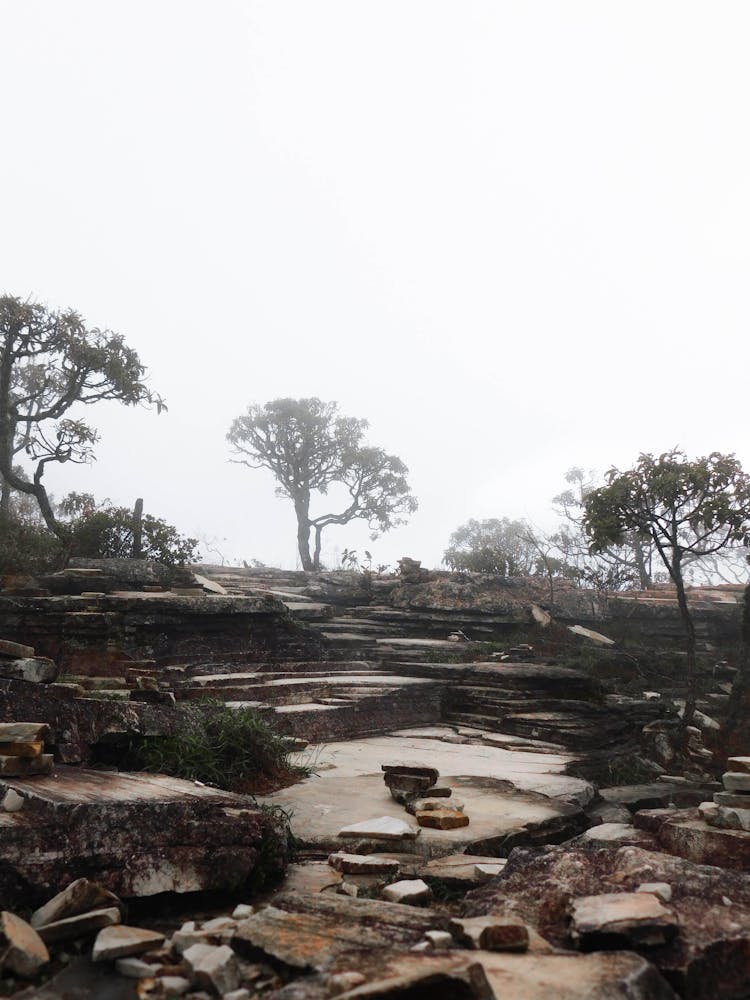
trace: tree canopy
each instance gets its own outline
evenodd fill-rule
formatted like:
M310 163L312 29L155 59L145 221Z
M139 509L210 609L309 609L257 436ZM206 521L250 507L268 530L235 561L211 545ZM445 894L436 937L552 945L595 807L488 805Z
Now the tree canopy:
M46 306L5 295L0 298L0 478L3 492L0 507L7 514L11 489L35 497L47 527L57 535L63 533L42 479L49 463L90 462L99 432L75 412L79 405L88 406L104 400L115 400L128 405L155 405L160 411L165 404L145 383L145 369L135 351L126 345L122 336L108 330L88 329L79 314L73 310L51 311Z
M319 570L322 532L329 525L344 525L356 519L363 520L370 526L373 538L399 524L417 509L417 502L411 493L407 479L408 469L400 458L364 442L367 420L339 415L338 404L313 397L304 399L285 398L249 406L247 412L234 420L227 436L236 461L254 468L266 468L272 472L278 484L276 494L292 500L297 520L297 546L304 570ZM312 514L313 501L317 506L335 485L343 486L345 499L337 511ZM312 532L315 539L312 554L309 545Z
M676 589L678 603L686 633L688 695L684 718L689 724L695 708L696 690L696 642L694 625L685 590L684 569L689 560L713 556L730 545L747 544L750 533L750 479L735 456L716 453L691 461L678 448L660 455L641 454L633 468L624 472L613 468L607 473L605 486L590 492L585 498L584 528L594 551L608 546L622 544L628 532L636 532L651 540Z

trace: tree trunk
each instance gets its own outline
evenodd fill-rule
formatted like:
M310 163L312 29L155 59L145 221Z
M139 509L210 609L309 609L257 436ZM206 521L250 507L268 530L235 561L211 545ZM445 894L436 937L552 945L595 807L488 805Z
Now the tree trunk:
M652 583L651 577L647 571L644 558L642 541L637 534L633 534L633 544L634 556L641 589L647 589L651 587Z
M297 519L297 537L298 549L303 570L309 572L315 569L310 553L310 534L311 526L309 518L309 493L306 497L304 494L294 500L295 512Z
M135 560L141 558L142 554L143 513L143 498L138 498L135 503L133 521L133 539L132 556Z
M742 610L741 631L741 647L737 673L733 680L723 731L722 750L724 761L729 756L742 754L747 734L746 728L748 724L747 706L750 702L750 583L745 588ZM742 742L742 746L735 746L736 742Z
M313 563L313 567L315 571L320 571L321 538L323 527L316 525L315 528L315 543Z
M687 686L686 701L683 719L685 725L692 725L696 704L697 690L696 638L694 622L688 606L681 570L680 559L674 558L672 566L672 573L676 588L678 605L685 629L687 641L686 646L687 659L686 670L686 680Z

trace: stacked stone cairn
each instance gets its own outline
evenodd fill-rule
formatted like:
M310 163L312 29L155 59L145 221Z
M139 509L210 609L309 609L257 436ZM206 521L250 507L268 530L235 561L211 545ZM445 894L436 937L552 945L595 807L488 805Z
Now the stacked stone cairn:
M18 722L14 723L0 723L0 778L21 778L51 774L54 766L53 754L45 753L45 740L50 736L50 729L46 724ZM20 797L12 789L8 789L2 800L3 808L7 811L13 811L10 804Z
M713 803L705 802L699 808L702 816L709 825L726 829L741 830L750 833L750 757L730 757L727 762L729 769L721 778L725 790L714 793Z
M403 805L410 814L414 815L420 827L444 830L459 828L469 825L470 820L463 810L463 806L457 803L446 804L444 800L452 796L451 788L436 786L440 774L436 768L400 765L381 765L384 775L384 781L390 792L393 799Z

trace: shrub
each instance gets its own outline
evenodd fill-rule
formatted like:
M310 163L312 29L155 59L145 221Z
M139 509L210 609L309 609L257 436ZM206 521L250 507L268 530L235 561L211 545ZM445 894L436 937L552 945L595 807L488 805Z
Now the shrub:
M250 794L266 792L289 783L295 778L309 775L309 769L292 765L289 761L289 740L277 733L256 710L249 708L229 708L222 702L204 701L186 709L176 730L172 735L140 737L134 741L121 765L125 768L163 773L190 780L197 780L231 791Z

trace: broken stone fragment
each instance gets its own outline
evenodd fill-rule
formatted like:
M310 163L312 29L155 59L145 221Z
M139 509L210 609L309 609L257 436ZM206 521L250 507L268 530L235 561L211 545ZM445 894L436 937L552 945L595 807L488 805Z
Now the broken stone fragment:
M717 813L709 822L714 826L725 829L734 830L741 830L746 832L750 832L750 802L748 802L748 808L732 808L725 806L717 806Z
M605 823L590 828L581 835L581 841L607 846L636 845L647 847L656 847L654 839L647 831L641 830L630 824L612 823Z
M432 829L447 830L468 826L470 822L469 817L461 811L445 808L437 808L430 810L421 810L415 813L419 826Z
M492 951L527 951L529 946L529 932L524 922L518 918L487 915L482 917L458 918L451 920L450 927L454 938L461 943L474 949Z
M240 984L240 977L238 963L232 948L226 945L215 946L202 944L196 944L184 952L183 958L191 974L192 984L200 989L205 989L216 996L223 996L227 993L238 988Z
M464 804L452 800L448 808L443 799L434 799L430 798L426 799L420 798L408 801L405 805L406 811L414 816L419 811L427 811L447 808L461 812L464 812Z
M164 935L151 930L123 925L105 927L98 934L93 945L92 956L93 961L109 961L138 955L160 946L164 940Z
M83 937L101 929L120 922L121 916L119 908L115 907L111 907L80 914L52 922L38 928L38 932L43 941L48 944Z
M676 935L678 927L677 921L672 912L668 909L651 893L634 892L630 893L612 893L578 898L572 901L570 933L571 940L584 950L599 950L614 947L658 946L666 943Z
M183 976L164 976L158 978L158 986L163 996L168 998L184 996L191 988L191 982Z
M24 978L33 978L37 973L49 960L49 954L44 942L34 928L19 917L7 911L3 911L0 915L0 966L3 970Z
M750 797L747 793L735 792L716 792L713 796L715 806L725 806L731 808L750 808Z
M740 756L738 757L731 757L727 759L727 766L730 773L746 773L750 774L750 757L746 756Z
M33 656L13 660L0 658L0 676L35 683L51 683L57 678L58 668L54 661L46 658Z
M223 916L211 919L202 923L202 931L212 933L228 930L233 930L236 926L236 922L232 917Z
M368 838L388 840L415 839L421 831L411 826L403 820L388 816L383 816L368 820L359 822L343 828L339 831L338 836L342 838Z
M428 902L432 897L432 893L428 885L421 878L411 880L401 880L386 887L383 891L383 898L391 902L412 905L416 905Z
M714 802L707 802L699 803L698 810L701 818L708 823L710 823L718 816L719 806Z
M506 859L460 854L439 858L435 858L418 868L417 874L423 878L437 881L448 887L465 889L482 884L501 872L507 863Z
M98 884L81 877L71 883L63 890L34 912L31 917L31 926L38 928L60 920L90 911L113 906L122 907L118 897Z
M434 949L447 950L453 947L455 943L452 935L448 931L431 930L425 933L425 939Z
M385 858L375 855L360 855L338 852L329 856L328 863L336 870L346 874L376 874L395 875L399 872L400 864L397 860Z
M240 920L245 919L254 913L254 907L249 904L239 903L234 909L231 916L236 920Z
M44 747L43 741L28 741L24 742L0 742L0 755L5 756L13 756L32 759L38 757L43 753Z
M669 902L672 897L672 886L665 882L649 882L640 884L635 891L640 892L651 893L665 903Z
M750 773L746 772L728 772L722 775L722 781L725 789L729 792L750 792Z

